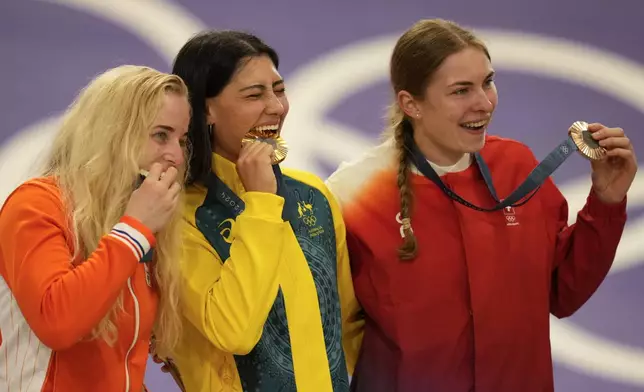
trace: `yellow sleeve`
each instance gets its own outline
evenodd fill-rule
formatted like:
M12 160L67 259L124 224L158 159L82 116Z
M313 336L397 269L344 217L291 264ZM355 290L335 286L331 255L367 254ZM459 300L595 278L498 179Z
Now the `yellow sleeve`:
M288 232L288 222L284 222L281 217L285 199L276 195L257 192L247 192L241 198L247 207L237 218L230 235L231 241L230 258L223 263L211 245L193 224L188 224L184 232L182 268L183 279L182 304L185 317L218 349L232 354L243 355L251 351L260 339L264 324L278 292L278 269L285 238Z
M338 287L341 305L343 338L343 344L349 375L353 374L362 342L364 326L364 319L361 313L361 307L355 295L353 284L348 251L346 240L346 229L339 205L331 192L325 186L323 190L328 200L331 207L335 227L337 254Z

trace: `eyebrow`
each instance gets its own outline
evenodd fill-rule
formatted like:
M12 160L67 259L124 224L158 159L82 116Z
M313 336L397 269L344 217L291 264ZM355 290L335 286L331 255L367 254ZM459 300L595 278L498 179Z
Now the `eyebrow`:
M255 84L255 85L248 86L243 88L239 90L241 92L252 89L257 88L263 90L265 90L266 89L264 85L259 84ZM272 83L272 87L274 88L279 85L282 84L284 84L284 80L283 79L279 79L281 80L275 81L276 82Z
M449 85L448 87L461 86L470 86L474 85L474 83L470 81L458 81ZM495 71L491 71L486 77L485 80L489 80L491 78L495 75Z
M153 128L156 129L160 129L173 133L176 131L175 128L172 127L167 125L157 125ZM179 137L188 137L188 130L184 130L186 131Z
M170 132L174 132L176 130L172 127L167 125L156 125L155 128L160 128L164 130L166 130Z

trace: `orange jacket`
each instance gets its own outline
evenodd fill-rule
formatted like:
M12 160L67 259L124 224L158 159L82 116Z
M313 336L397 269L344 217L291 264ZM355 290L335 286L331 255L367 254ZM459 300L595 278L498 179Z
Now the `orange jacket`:
M159 298L149 278L148 266L138 261L156 242L150 230L133 218L125 217L101 239L96 250L82 263L72 263L73 247L72 234L66 226L66 214L57 185L51 177L27 181L10 195L0 213L0 391L65 391L111 391L141 392L148 353L148 346ZM90 339L90 332L113 306L121 292L125 311L117 317L118 339L112 348L103 339Z

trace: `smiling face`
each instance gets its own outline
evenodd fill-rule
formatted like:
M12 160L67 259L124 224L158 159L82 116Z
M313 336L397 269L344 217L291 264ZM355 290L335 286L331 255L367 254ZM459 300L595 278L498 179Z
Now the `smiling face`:
M498 101L497 91L493 80L494 72L487 56L481 49L470 46L447 57L431 76L421 98L414 97L406 91L399 91L398 96L399 105L412 122L414 129L414 137L420 149L429 160L439 165L453 165L465 154L479 151L484 145L486 131Z
M270 58L264 54L256 57L244 58L240 63L240 67L219 95L206 100L208 124L213 124L214 132L214 151L220 155L234 162L237 160L241 146L241 141L248 132L266 137L279 135L282 126L289 109L289 105L285 92L284 82Z

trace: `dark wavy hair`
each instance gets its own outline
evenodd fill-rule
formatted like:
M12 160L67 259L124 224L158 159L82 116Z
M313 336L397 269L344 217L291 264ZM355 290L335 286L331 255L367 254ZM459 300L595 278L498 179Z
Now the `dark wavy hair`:
M231 30L210 31L200 32L190 39L179 51L174 61L172 73L182 78L189 89L189 93L192 110L192 116L189 128L188 139L191 149L187 184L205 181L205 177L212 169L212 142L206 119L206 99L216 97L223 90L237 70L244 65L246 59L263 55L267 55L272 61L275 67L279 67L279 58L275 50L254 35L246 32Z

